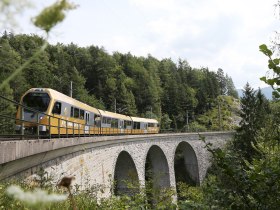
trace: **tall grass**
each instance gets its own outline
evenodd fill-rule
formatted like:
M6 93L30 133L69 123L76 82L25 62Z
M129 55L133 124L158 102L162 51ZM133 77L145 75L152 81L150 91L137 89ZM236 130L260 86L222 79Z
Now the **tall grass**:
M152 187L152 184L146 183L146 188L140 188L140 190L136 192L133 185L128 184L127 186L134 188L128 192L133 192L132 194L112 195L106 198L101 198L97 196L101 194L103 190L102 186L89 186L85 189L71 186L71 184L73 177L65 177L56 185L52 185L53 181L49 179L41 179L40 181L25 182L17 180L12 180L0 183L0 209L5 209L44 210L52 210L71 209L75 210L79 209L118 210L128 209L126 210L147 209L185 209L185 207L191 207L198 206L194 203L201 200L201 195L199 192L199 188L193 188L181 183L176 187L181 187L180 192L183 195L177 196L184 199L177 202L177 204L173 201L176 196L175 190L170 188L161 189Z

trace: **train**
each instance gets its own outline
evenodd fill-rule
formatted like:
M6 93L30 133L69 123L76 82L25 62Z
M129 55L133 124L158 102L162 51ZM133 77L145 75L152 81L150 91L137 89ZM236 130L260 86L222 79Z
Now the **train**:
M25 92L19 101L22 106L18 106L16 117L16 132L24 134L32 134L58 136L81 135L113 135L150 134L154 134L159 133L160 127L159 122L155 119L144 118L120 114L95 108L57 91L50 88L32 88Z

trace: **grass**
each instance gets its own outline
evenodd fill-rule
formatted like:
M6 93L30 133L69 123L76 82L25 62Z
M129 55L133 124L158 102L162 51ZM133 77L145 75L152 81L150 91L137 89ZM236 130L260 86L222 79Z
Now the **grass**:
M51 180L45 180L46 183L41 183L27 182L19 180L11 180L0 183L0 209L7 210L52 210L71 209L75 210L80 209L116 210L161 209L183 209L187 206L188 208L197 205L196 202L201 201L201 195L200 188L190 187L182 182L178 184L177 188L180 188L180 195L176 196L174 189L169 188L163 189L155 189L149 188L143 189L136 193L129 195L124 194L118 196L112 195L106 198L99 198L98 195L102 190L102 188L90 187L82 190L78 187L72 187L71 185L72 177L65 177L55 186L51 185ZM176 203L174 203L174 197L183 198ZM147 184L147 186L152 186L151 184Z

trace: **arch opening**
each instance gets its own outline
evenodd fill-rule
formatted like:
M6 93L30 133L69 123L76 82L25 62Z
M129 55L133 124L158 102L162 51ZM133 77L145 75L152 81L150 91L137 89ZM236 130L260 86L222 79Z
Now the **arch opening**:
M168 163L165 155L161 149L160 147L153 145L149 150L147 154L145 165L145 186L146 194L148 201L149 204L153 206L159 201L160 197L162 191L170 189L170 177Z
M132 158L128 152L124 151L122 151L119 155L115 166L114 181L114 194L117 195L130 195L128 196L134 195L140 192L140 187L138 175L136 167Z
M180 195L180 186L178 186L182 183L185 184L189 186L198 186L199 184L199 171L197 158L195 152L192 147L191 145L186 142L181 142L177 147L175 152L174 163L175 181L176 179L177 194Z

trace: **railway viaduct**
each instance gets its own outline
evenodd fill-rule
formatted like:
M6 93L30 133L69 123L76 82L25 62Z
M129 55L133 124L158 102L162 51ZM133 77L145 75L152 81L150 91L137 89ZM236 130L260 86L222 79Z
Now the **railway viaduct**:
M205 137L206 141L211 143L216 147L222 147L233 136L232 132L211 132L198 134L194 133L166 134L122 136L104 136L57 139L22 140L12 141L0 141L0 180L18 177L32 180L40 170L44 169L45 175L50 176L55 183L65 176L75 176L74 184L84 187L89 186L97 186L100 190L100 196L109 196L112 192L112 183L115 183L115 192L121 192L127 189L124 180L138 183L141 186L145 186L145 180L149 175L155 186L162 188L167 187L176 187L175 173L180 173L187 179L197 185L201 183L205 176L210 163L210 156L208 152L205 148L205 143L201 141L200 136Z

